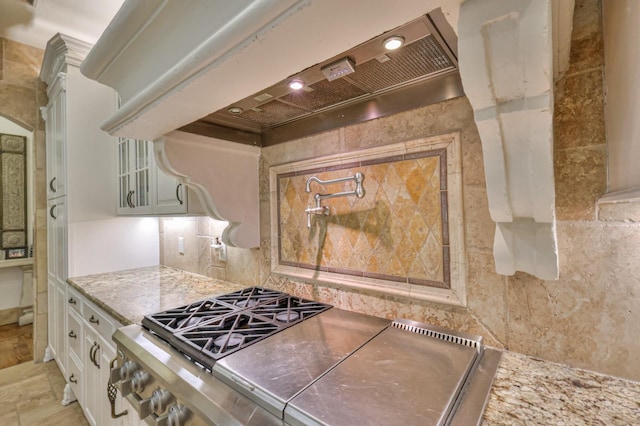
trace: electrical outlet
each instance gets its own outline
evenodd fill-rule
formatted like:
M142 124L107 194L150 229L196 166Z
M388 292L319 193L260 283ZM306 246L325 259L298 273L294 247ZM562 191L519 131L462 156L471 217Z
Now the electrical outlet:
M178 240L178 251L180 255L184 255L185 252L184 247L184 237L179 237Z

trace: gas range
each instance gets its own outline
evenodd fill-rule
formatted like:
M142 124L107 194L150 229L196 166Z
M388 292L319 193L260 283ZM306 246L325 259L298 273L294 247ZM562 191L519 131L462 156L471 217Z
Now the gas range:
M252 287L144 317L142 326L132 325L117 330L113 337L118 347L119 361L110 374L130 404L150 424L298 425L379 424L475 424L479 423L501 352L483 346L479 337L405 320L394 321L334 308L329 305L258 287Z

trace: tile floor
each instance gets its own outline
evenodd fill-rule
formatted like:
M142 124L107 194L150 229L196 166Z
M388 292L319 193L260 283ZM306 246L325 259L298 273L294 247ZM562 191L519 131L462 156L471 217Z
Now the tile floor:
M32 324L21 326L16 323L0 326L0 370L11 366L33 360L33 328Z
M81 408L76 401L66 406L61 406L62 394L65 382L55 362L40 363L36 364L31 361L0 370L0 425L7 426L45 426L49 425L64 426L88 425Z

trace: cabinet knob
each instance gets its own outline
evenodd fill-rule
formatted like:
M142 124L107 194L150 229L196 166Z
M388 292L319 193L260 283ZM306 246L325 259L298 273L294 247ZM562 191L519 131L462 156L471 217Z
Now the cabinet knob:
M69 305L70 304L76 305L77 303L77 301L72 297L70 297L68 301Z

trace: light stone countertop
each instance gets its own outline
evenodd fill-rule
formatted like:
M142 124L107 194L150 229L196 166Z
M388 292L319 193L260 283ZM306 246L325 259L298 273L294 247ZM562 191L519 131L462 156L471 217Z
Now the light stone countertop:
M543 360L504 350L485 411L483 425L607 425L640 425L640 383L622 379Z
M640 425L640 383L600 374L534 358L513 352L504 351L483 417L483 425ZM90 300L123 324L141 323L143 316L197 301L205 298L238 290L247 286L219 280L163 266L155 266L111 273L72 278L67 281Z
M236 284L164 266L153 266L109 273L68 278L68 283L123 325L128 325L134 323L141 324L144 316L198 301L213 296L232 292L248 287L244 285Z

